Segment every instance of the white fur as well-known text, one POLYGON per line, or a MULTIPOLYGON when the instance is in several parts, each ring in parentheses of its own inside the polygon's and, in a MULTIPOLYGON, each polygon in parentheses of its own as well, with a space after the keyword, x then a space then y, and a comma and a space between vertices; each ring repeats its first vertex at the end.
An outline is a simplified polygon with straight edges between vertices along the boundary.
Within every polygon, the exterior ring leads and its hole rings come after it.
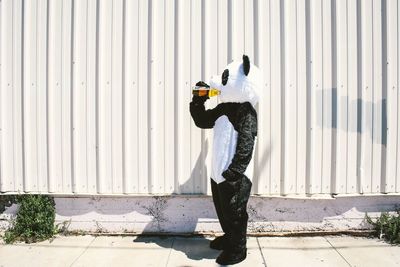
MULTIPOLYGON (((211 87, 219 89, 221 93, 219 97, 220 102, 234 102, 239 103, 250 102, 254 107, 259 100, 258 93, 262 86, 262 78, 260 70, 255 66, 251 64, 248 76, 245 76, 243 70, 242 62, 233 62, 226 67, 229 69, 229 78, 228 82, 224 87, 222 84, 222 74, 213 77, 209 83, 211 87)), ((222 172, 226 170, 231 163, 236 150, 237 140, 237 132, 227 117, 224 115, 217 119, 214 128, 214 135, 212 159, 211 174, 212 179, 217 183, 220 183, 226 180, 222 176, 222 172)), ((251 180, 253 175, 254 165, 253 157, 244 174, 251 180)))
POLYGON ((227 169, 230 164, 235 153, 237 141, 237 132, 229 120, 225 115, 218 118, 215 124, 214 129, 213 149, 212 158, 212 163, 211 176, 216 183, 221 183, 226 179, 222 177, 222 172, 227 169))

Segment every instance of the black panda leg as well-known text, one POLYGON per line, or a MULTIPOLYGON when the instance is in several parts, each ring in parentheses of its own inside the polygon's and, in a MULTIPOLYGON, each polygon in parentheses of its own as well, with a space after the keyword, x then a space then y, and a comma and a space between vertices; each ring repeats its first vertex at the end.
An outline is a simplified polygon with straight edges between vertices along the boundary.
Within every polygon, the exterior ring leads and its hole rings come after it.
POLYGON ((243 251, 246 247, 246 238, 248 218, 247 205, 250 194, 252 183, 244 174, 241 178, 235 181, 225 181, 219 184, 223 216, 226 218, 229 235, 228 235, 231 251, 243 251))
POLYGON ((221 198, 220 193, 218 188, 218 184, 211 178, 211 188, 213 201, 216 212, 222 229, 224 233, 227 233, 228 229, 229 229, 226 222, 226 218, 223 215, 221 202, 221 198))

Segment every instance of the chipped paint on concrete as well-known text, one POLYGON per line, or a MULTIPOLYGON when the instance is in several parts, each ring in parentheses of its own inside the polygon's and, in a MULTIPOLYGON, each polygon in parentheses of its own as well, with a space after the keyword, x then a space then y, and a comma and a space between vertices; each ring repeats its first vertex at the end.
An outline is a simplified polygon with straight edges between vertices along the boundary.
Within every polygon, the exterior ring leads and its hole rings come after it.
MULTIPOLYGON (((155 196, 153 197, 154 201, 151 205, 147 206, 143 205, 142 207, 147 211, 146 214, 152 216, 152 220, 149 228, 151 229, 155 226, 157 231, 159 232, 163 232, 164 228, 162 227, 163 223, 165 223, 169 221, 164 213, 165 209, 166 211, 168 198, 166 197, 155 196)), ((144 229, 143 232, 149 232, 149 229, 144 229)))
MULTIPOLYGON (((55 197, 56 207, 56 223, 66 231, 85 231, 107 233, 144 233, 161 232, 184 233, 222 232, 216 215, 211 196, 185 196, 179 195, 174 196, 97 197, 55 197)), ((248 204, 249 223, 248 224, 248 233, 284 232, 365 230, 371 228, 364 220, 366 211, 373 218, 378 217, 381 212, 394 212, 399 208, 400 196, 365 196, 355 197, 344 197, 328 199, 310 199, 255 197, 251 197, 248 204)), ((0 218, 10 218, 17 213, 17 204, 12 204, 1 214, 0 218)), ((8 227, 5 219, 0 227, 2 228, 8 227)))
POLYGON ((248 204, 248 209, 247 209, 249 217, 248 224, 248 231, 253 233, 257 233, 268 232, 274 231, 274 227, 273 223, 269 221, 267 217, 258 212, 262 210, 261 204, 263 203, 257 203, 254 207, 252 202, 248 204))

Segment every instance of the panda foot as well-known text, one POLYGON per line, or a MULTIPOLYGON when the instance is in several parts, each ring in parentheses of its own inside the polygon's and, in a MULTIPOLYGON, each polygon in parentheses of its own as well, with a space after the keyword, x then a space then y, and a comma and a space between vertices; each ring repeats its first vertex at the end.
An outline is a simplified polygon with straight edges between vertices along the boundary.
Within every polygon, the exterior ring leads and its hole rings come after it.
POLYGON ((210 248, 218 250, 222 250, 226 248, 227 243, 227 239, 226 235, 224 235, 222 236, 216 237, 215 239, 210 242, 210 248))
POLYGON ((242 250, 238 252, 237 252, 226 250, 222 251, 222 252, 218 257, 216 260, 217 263, 221 265, 232 265, 244 261, 247 256, 247 250, 246 248, 242 250))

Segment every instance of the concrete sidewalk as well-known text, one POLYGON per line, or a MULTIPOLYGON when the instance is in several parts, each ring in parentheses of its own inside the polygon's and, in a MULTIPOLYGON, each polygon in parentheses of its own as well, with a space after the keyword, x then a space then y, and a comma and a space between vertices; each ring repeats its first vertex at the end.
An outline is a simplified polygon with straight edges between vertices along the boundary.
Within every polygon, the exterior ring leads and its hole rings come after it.
MULTIPOLYGON (((112 236, 86 236, 59 236, 52 241, 45 241, 33 244, 18 243, 11 245, 0 244, 0 266, 108 266, 133 266, 137 267, 152 266, 219 266, 214 262, 220 251, 209 249, 209 241, 213 238, 199 237, 160 237, 112 236)), ((248 256, 245 261, 235 266, 302 267, 319 266, 332 266, 336 267, 351 266, 373 267, 378 266, 400 266, 400 246, 393 246, 380 240, 362 237, 340 236, 320 236, 316 237, 248 237, 248 256)))

